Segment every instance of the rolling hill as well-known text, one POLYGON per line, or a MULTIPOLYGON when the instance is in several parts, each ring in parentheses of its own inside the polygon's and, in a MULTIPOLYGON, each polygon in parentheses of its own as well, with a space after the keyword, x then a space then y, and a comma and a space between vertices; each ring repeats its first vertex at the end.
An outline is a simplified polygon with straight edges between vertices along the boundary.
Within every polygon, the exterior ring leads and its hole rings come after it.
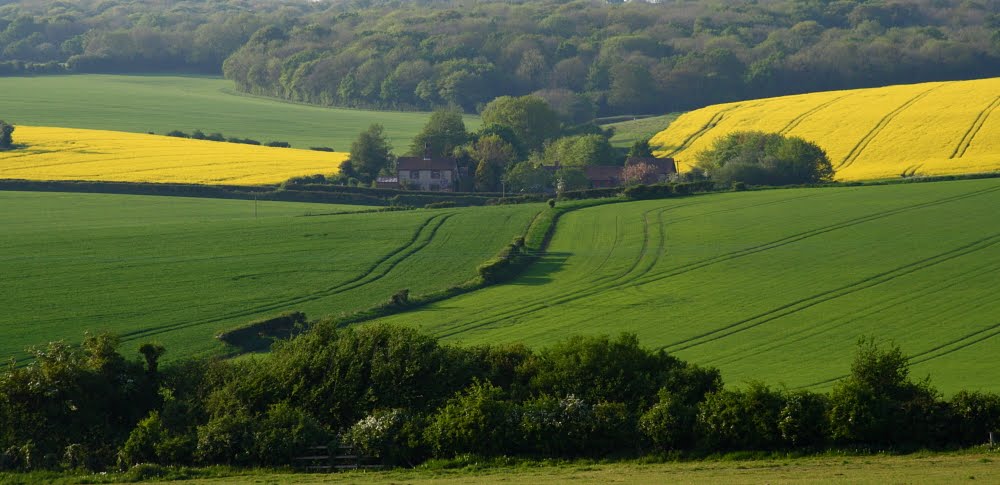
POLYGON ((84 331, 111 331, 122 336, 128 348, 150 340, 166 344, 172 358, 223 351, 213 337, 220 331, 255 319, 295 310, 317 317, 368 308, 383 302, 402 288, 419 295, 463 283, 476 275, 476 267, 525 229, 542 205, 324 215, 363 208, 317 204, 258 202, 256 212, 253 201, 139 196, 0 191, 0 267, 4 268, 0 283, 0 358, 24 355, 23 348, 55 340, 80 341, 84 331))
POLYGON ((111 131, 25 126, 17 126, 16 142, 26 146, 22 149, 0 153, 0 178, 36 180, 71 180, 248 185, 257 184, 277 184, 295 176, 336 173, 348 154, 296 149, 280 148, 111 131))
POLYGON ((833 164, 838 180, 886 179, 903 176, 977 173, 1000 170, 1000 78, 970 81, 939 82, 842 91, 823 92, 714 105, 684 114, 663 131, 654 136, 650 142, 658 156, 673 156, 682 171, 690 169, 698 152, 711 146, 714 140, 734 131, 759 130, 797 136, 816 143, 825 149, 833 164))
POLYGON ((994 208, 1000 205, 1000 178, 967 181, 819 189, 797 189, 706 195, 687 198, 611 204, 574 211, 560 219, 547 256, 518 280, 440 302, 424 309, 389 317, 385 321, 414 325, 443 338, 470 343, 521 342, 540 346, 574 334, 635 332, 644 344, 661 348, 685 360, 720 367, 727 382, 739 383, 751 379, 817 389, 829 388, 851 358, 857 338, 868 335, 893 339, 913 357, 915 375, 929 375, 942 390, 977 389, 998 390, 1000 362, 1000 297, 996 292, 1000 262, 1000 233, 994 208))
MULTIPOLYGON (((163 134, 173 130, 188 132, 198 128, 206 133, 220 132, 226 135, 263 141, 287 141, 295 148, 331 147, 338 151, 348 152, 352 141, 372 123, 381 123, 397 152, 402 153, 429 118, 429 113, 378 111, 328 108, 284 102, 279 100, 234 94, 232 81, 210 77, 117 75, 68 75, 32 77, 0 77, 0 119, 16 124, 63 127, 163 134)), ((479 119, 475 116, 466 116, 468 129, 479 128, 479 119)))

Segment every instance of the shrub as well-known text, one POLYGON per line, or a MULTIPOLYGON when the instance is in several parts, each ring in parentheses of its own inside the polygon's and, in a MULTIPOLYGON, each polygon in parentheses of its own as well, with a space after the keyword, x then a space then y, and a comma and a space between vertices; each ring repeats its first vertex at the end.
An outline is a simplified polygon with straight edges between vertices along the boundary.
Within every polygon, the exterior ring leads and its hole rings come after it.
POLYGON ((697 166, 717 181, 728 184, 738 181, 756 185, 812 184, 832 181, 834 172, 831 163, 824 150, 817 145, 797 137, 786 137, 780 134, 754 131, 732 132, 716 140, 710 148, 695 155, 697 166))
POLYGON ((447 208, 451 208, 456 207, 456 203, 453 201, 439 201, 437 202, 432 202, 425 205, 424 204, 424 208, 431 209, 447 208))
POLYGON ((204 425, 197 427, 196 459, 203 464, 245 465, 251 463, 252 453, 254 449, 253 436, 254 420, 244 412, 236 411, 229 414, 224 414, 214 417, 204 425))
POLYGON ((346 438, 358 454, 380 459, 386 465, 412 464, 424 454, 422 434, 425 425, 419 417, 411 415, 405 409, 376 410, 352 426, 346 434, 346 438))
POLYGON ((953 426, 953 436, 958 443, 964 445, 974 445, 986 442, 988 433, 1000 431, 1000 398, 997 394, 965 391, 955 393, 950 402, 951 411, 955 422, 953 426))
POLYGON ((211 141, 222 142, 226 141, 226 137, 222 134, 217 132, 209 134, 205 138, 205 139, 211 141))
POLYGON ((697 414, 697 408, 663 388, 659 393, 659 401, 646 411, 639 419, 639 431, 656 446, 663 450, 673 450, 689 448, 694 445, 694 427, 697 414))
POLYGON ((13 147, 13 141, 12 134, 15 130, 15 126, 0 120, 0 149, 9 149, 13 147))
POLYGON ((503 390, 487 382, 477 382, 451 399, 433 415, 424 436, 436 457, 449 457, 464 453, 471 453, 485 455, 498 455, 510 453, 515 450, 514 432, 516 420, 512 404, 503 399, 503 390))
POLYGON ((266 146, 269 147, 288 148, 292 148, 291 147, 290 143, 283 141, 273 141, 266 143, 265 147, 266 146))
POLYGON ((784 406, 784 400, 781 394, 758 382, 753 382, 744 390, 723 390, 708 394, 704 402, 700 403, 697 420, 698 431, 703 443, 708 450, 760 450, 773 449, 781 443, 781 437, 778 426, 779 413, 784 406))
POLYGON ((71 444, 65 448, 60 465, 65 469, 71 469, 69 470, 88 468, 90 464, 89 455, 86 448, 80 444, 71 444))
POLYGON ((825 395, 813 393, 806 391, 792 392, 785 396, 785 403, 778 416, 778 426, 782 439, 787 445, 795 447, 813 447, 823 445, 827 440, 829 432, 826 416, 828 405, 828 401, 825 395))
POLYGON ((166 136, 184 138, 189 138, 189 135, 181 131, 177 130, 173 130, 167 133, 166 132, 166 136))
POLYGON ((332 152, 336 151, 333 148, 329 147, 309 147, 309 149, 315 151, 328 152, 332 152))
POLYGON ((267 465, 271 466, 284 465, 290 464, 295 456, 306 451, 310 445, 327 442, 330 438, 327 434, 312 416, 300 409, 286 402, 282 402, 271 406, 254 427, 253 443, 255 454, 253 462, 256 465, 267 465))
POLYGON ((548 204, 550 208, 554 208, 556 204, 556 199, 550 199, 552 198, 548 199, 547 204, 548 204))
POLYGON ((119 451, 119 462, 123 465, 129 467, 142 463, 159 462, 156 450, 156 445, 163 441, 166 434, 162 421, 158 412, 154 411, 146 418, 139 422, 129 435, 128 439, 119 451))

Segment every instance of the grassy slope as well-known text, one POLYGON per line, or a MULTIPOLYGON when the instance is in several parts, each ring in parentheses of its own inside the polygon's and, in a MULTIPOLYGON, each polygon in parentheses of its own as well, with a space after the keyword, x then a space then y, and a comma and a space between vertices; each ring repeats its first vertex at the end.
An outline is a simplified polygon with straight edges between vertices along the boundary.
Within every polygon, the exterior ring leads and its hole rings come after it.
MULTIPOLYGON (((326 108, 287 103, 275 100, 229 94, 232 82, 218 78, 169 76, 77 75, 65 76, 0 78, 0 119, 16 124, 114 130, 144 133, 150 131, 160 134, 177 129, 190 133, 195 129, 263 141, 288 141, 293 147, 328 146, 340 151, 349 151, 351 141, 371 123, 382 123, 398 153, 407 151, 411 139, 429 118, 427 113, 384 112, 326 108)), ((465 119, 469 128, 479 127, 478 117, 470 116, 465 119)))
POLYGON ((602 125, 602 128, 615 128, 615 134, 610 140, 613 146, 617 147, 628 148, 636 141, 643 139, 648 140, 654 135, 666 129, 681 113, 672 113, 665 115, 613 123, 602 125))
POLYGON ((1000 179, 923 184, 821 189, 802 189, 707 195, 680 199, 613 204, 573 212, 561 219, 547 257, 514 283, 486 289, 386 320, 417 325, 440 337, 467 342, 523 341, 532 345, 545 344, 572 334, 636 332, 645 345, 663 348, 687 360, 720 367, 727 381, 737 384, 753 377, 797 387, 825 388, 847 370, 857 337, 870 334, 895 339, 914 359, 916 376, 931 375, 935 384, 947 392, 970 387, 997 391, 1000 365, 1000 299, 996 292, 1000 262, 1000 232, 993 207, 1000 206, 1000 179))
POLYGON ((259 202, 259 218, 255 219, 251 201, 83 194, 0 192, 0 264, 4 276, 0 280, 0 356, 19 354, 24 347, 56 339, 79 340, 85 330, 119 332, 130 345, 149 340, 164 342, 173 357, 222 350, 212 338, 217 331, 286 310, 301 310, 313 317, 370 307, 405 287, 417 295, 457 284, 474 276, 476 267, 525 229, 540 205, 302 217, 306 213, 324 213, 344 207, 270 202, 259 202), (469 227, 490 227, 491 231, 470 231, 469 227))

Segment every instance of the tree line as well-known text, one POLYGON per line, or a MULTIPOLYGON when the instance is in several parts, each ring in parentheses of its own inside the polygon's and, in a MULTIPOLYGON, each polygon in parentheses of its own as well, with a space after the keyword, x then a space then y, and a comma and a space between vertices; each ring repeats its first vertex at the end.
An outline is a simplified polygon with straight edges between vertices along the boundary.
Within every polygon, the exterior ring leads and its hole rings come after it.
POLYGON ((377 324, 345 329, 321 322, 307 332, 276 344, 268 358, 233 360, 182 359, 159 365, 166 349, 153 343, 141 345, 136 359, 120 353, 120 340, 110 335, 88 336, 78 347, 58 341, 32 351, 32 359, 25 367, 12 364, 0 373, 0 470, 73 469, 126 469, 139 464, 184 465, 286 466, 312 446, 345 443, 389 466, 411 466, 433 457, 450 458, 459 455, 549 457, 624 457, 669 452, 697 456, 732 450, 793 450, 803 452, 837 449, 901 450, 976 445, 1000 425, 1000 395, 962 391, 945 400, 926 380, 912 380, 906 355, 896 346, 862 338, 848 375, 826 393, 776 388, 757 382, 736 388, 724 386, 717 369, 698 366, 642 346, 634 335, 570 337, 543 349, 532 349, 519 344, 467 346, 445 344, 409 328, 377 324))
POLYGON ((91 0, 71 3, 13 2, 0 8, 0 74, 59 72, 63 63, 74 72, 133 72, 186 71, 223 73, 245 92, 326 105, 411 110, 450 106, 476 112, 497 96, 535 94, 547 100, 563 117, 579 124, 599 115, 676 112, 713 103, 785 94, 950 79, 1000 76, 1000 4, 997 0, 973 2, 922 0, 784 0, 725 2, 614 3, 594 1, 484 2, 469 4, 451 0, 425 2, 353 1, 331 2, 221 2, 198 0, 152 4, 142 2, 91 0))

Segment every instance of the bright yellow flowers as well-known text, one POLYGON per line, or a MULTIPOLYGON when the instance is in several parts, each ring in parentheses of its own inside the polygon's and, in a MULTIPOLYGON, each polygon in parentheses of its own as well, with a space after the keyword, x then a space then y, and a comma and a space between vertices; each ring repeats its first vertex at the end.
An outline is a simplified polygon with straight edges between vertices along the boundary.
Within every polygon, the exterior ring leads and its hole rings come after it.
POLYGON ((897 178, 902 176, 976 173, 1000 170, 1000 78, 982 80, 929 83, 843 91, 826 92, 714 105, 682 115, 666 130, 655 135, 650 142, 658 156, 674 156, 681 171, 689 170, 696 153, 709 147, 714 140, 732 131, 757 130, 797 136, 816 143, 825 149, 836 170, 837 180, 859 180, 897 178))
POLYGON ((347 154, 283 148, 276 148, 110 131, 24 126, 17 125, 14 135, 15 143, 26 148, 0 153, 0 178, 39 180, 74 180, 248 185, 278 183, 295 176, 336 173, 340 163, 347 158, 347 154))

